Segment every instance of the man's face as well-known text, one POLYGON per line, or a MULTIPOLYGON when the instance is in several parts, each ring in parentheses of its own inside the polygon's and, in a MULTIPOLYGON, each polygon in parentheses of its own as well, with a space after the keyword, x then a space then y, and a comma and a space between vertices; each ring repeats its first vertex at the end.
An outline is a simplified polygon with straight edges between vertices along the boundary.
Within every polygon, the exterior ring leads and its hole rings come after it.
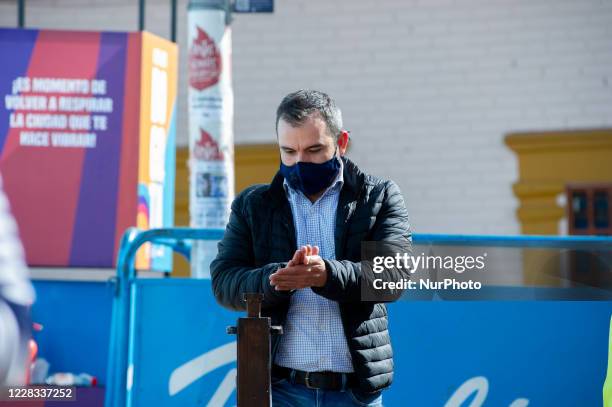
POLYGON ((336 147, 336 141, 330 136, 325 121, 317 114, 312 114, 299 127, 295 127, 281 118, 278 123, 278 139, 282 163, 289 166, 299 162, 324 163, 333 157, 336 147))

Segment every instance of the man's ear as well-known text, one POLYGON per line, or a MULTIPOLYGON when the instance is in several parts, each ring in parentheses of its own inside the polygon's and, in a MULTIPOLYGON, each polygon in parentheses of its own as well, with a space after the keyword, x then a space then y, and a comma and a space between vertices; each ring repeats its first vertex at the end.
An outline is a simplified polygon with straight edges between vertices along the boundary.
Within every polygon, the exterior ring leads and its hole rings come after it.
POLYGON ((337 142, 340 156, 344 155, 348 147, 349 139, 349 132, 345 130, 342 130, 339 135, 338 137, 338 141, 337 142))

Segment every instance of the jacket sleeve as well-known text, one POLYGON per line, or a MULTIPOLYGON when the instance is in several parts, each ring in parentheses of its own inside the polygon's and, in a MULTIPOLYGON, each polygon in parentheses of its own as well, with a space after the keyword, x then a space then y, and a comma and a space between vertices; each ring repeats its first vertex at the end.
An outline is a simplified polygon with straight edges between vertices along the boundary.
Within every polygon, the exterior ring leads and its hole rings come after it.
MULTIPOLYGON (((378 247, 385 247, 387 251, 393 250, 412 253, 412 235, 405 203, 399 188, 393 181, 386 181, 384 189, 381 207, 377 215, 375 223, 367 240, 383 243, 378 247)), ((324 259, 328 275, 326 284, 322 287, 312 287, 313 291, 331 300, 342 302, 362 302, 362 281, 365 277, 362 273, 362 262, 354 262, 346 260, 338 260, 324 259)), ((377 296, 375 302, 392 302, 401 297, 403 290, 386 291, 382 296, 377 296)), ((409 278, 409 272, 404 269, 391 268, 387 272, 387 279, 398 280, 402 278, 409 278)), ((373 274, 368 274, 368 280, 373 274)))
POLYGON ((264 293, 262 309, 268 308, 288 299, 291 293, 284 291, 277 291, 270 285, 269 276, 279 268, 285 267, 287 263, 272 263, 259 267, 255 267, 253 244, 250 229, 243 212, 243 203, 247 190, 232 202, 230 218, 223 237, 218 246, 218 254, 210 266, 213 292, 217 301, 225 307, 234 310, 246 310, 246 303, 242 299, 243 293, 264 293))

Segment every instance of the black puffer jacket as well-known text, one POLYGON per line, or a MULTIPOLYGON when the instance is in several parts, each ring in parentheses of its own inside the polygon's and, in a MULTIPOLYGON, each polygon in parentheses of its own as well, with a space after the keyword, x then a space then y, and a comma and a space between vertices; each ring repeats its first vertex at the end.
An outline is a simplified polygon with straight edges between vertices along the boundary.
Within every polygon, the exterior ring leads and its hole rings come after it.
MULTIPOLYGON (((404 201, 397 185, 391 181, 384 181, 361 172, 355 164, 344 157, 344 184, 339 197, 335 233, 335 246, 336 260, 325 260, 328 272, 328 279, 325 287, 313 288, 314 292, 339 303, 343 324, 360 390, 369 394, 389 386, 393 378, 393 355, 388 328, 387 310, 383 303, 364 302, 360 301, 361 263, 361 241, 403 241, 410 245, 411 233, 404 201)), ((245 310, 245 303, 241 301, 242 294, 248 292, 264 292, 262 315, 271 317, 273 324, 284 324, 289 306, 290 292, 276 291, 269 285, 269 276, 291 259, 296 249, 296 235, 290 207, 283 188, 283 177, 278 172, 270 185, 255 185, 244 190, 233 202, 231 215, 223 238, 218 247, 218 255, 211 265, 212 285, 216 299, 224 306, 236 310, 245 310)), ((272 345, 273 361, 279 340, 275 335, 272 345)))

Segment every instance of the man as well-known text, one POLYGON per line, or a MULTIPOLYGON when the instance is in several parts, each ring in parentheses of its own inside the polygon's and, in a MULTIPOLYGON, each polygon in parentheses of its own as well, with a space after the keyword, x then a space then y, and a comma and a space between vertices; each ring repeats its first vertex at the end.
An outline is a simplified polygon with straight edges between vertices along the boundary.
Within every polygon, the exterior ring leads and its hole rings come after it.
POLYGON ((281 162, 279 171, 269 185, 255 185, 244 190, 233 202, 230 218, 216 258, 211 265, 212 286, 217 300, 230 309, 245 310, 242 294, 248 292, 264 293, 262 313, 284 328, 284 334, 272 339, 272 398, 274 406, 342 406, 355 405, 382 406, 382 390, 392 383, 393 363, 386 308, 382 303, 361 301, 361 241, 402 241, 410 245, 411 235, 404 200, 396 184, 365 174, 345 156, 349 141, 348 132, 343 129, 341 113, 331 97, 319 91, 301 90, 285 96, 277 110, 276 125, 281 162))
POLYGON ((9 203, 3 191, 2 180, 0 176, 0 386, 7 385, 21 385, 25 383, 26 373, 29 368, 28 341, 30 335, 31 321, 29 308, 34 301, 35 295, 33 288, 29 280, 28 272, 21 243, 18 238, 17 225, 10 212, 9 203))

